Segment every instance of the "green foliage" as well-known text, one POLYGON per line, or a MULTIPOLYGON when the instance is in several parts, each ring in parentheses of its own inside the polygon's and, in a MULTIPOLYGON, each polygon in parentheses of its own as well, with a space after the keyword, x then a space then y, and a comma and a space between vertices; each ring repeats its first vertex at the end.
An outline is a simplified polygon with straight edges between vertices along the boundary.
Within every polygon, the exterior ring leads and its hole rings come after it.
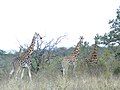
POLYGON ((115 55, 115 59, 119 61, 120 61, 120 45, 116 47, 115 55))
POLYGON ((111 61, 109 65, 110 69, 110 73, 111 71, 113 75, 116 75, 120 73, 119 70, 120 65, 120 61, 114 60, 112 61, 111 61))
POLYGON ((115 55, 115 59, 119 60, 120 62, 120 52, 117 52, 115 55))
POLYGON ((108 33, 106 33, 102 36, 101 36, 98 34, 94 37, 98 40, 99 44, 107 45, 109 49, 111 49, 114 54, 115 54, 115 58, 116 60, 120 60, 120 6, 117 10, 116 14, 117 14, 115 19, 109 21, 110 26, 111 25, 110 29, 112 30, 108 33))
POLYGON ((119 66, 115 68, 113 72, 114 75, 116 75, 120 74, 120 66, 119 66))
POLYGON ((105 60, 103 61, 109 60, 109 59, 111 55, 111 53, 109 49, 107 48, 105 48, 103 52, 103 56, 101 57, 105 60))
POLYGON ((0 49, 0 55, 5 55, 6 53, 6 51, 0 49))
POLYGON ((32 60, 32 63, 31 68, 32 66, 31 70, 36 73, 37 73, 37 64, 34 58, 32 58, 31 62, 32 60))
POLYGON ((79 59, 80 61, 87 57, 90 52, 90 47, 88 42, 86 41, 81 45, 80 49, 80 53, 78 57, 78 61, 79 59))
POLYGON ((68 52, 67 48, 63 47, 59 47, 61 48, 55 48, 54 53, 59 56, 65 56, 69 53, 68 52))
POLYGON ((111 31, 108 33, 106 33, 102 36, 101 36, 97 34, 96 37, 99 41, 99 43, 106 45, 120 45, 120 8, 118 8, 116 14, 117 12, 117 15, 115 19, 109 21, 109 24, 111 24, 111 28, 110 26, 111 31))
POLYGON ((63 58, 59 57, 57 57, 53 59, 50 64, 47 68, 48 69, 53 72, 61 72, 62 69, 61 62, 63 58))
POLYGON ((100 57, 102 58, 99 58, 98 64, 101 66, 105 66, 106 61, 105 61, 104 57, 100 57))

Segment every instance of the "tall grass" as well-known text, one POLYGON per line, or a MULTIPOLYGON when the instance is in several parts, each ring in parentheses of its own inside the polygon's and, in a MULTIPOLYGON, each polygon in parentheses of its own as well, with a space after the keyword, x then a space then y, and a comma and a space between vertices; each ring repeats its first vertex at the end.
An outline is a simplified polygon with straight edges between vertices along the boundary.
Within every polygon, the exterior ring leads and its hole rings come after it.
POLYGON ((113 76, 108 79, 109 78, 104 78, 103 76, 99 77, 92 77, 85 75, 84 75, 77 77, 71 78, 67 77, 63 77, 59 75, 54 77, 50 75, 38 74, 38 76, 34 77, 32 81, 26 80, 22 79, 24 80, 15 80, 14 78, 7 81, 2 81, 0 85, 0 90, 120 90, 120 78, 117 78, 113 77, 113 76))
MULTIPOLYGON (((101 60, 98 66, 88 66, 83 62, 82 61, 78 62, 78 67, 77 65, 76 71, 77 77, 74 77, 72 71, 72 66, 69 67, 68 76, 64 77, 62 75, 60 71, 61 68, 60 67, 61 58, 58 58, 54 60, 49 64, 44 64, 44 69, 40 64, 41 68, 40 70, 37 74, 33 74, 32 77, 32 81, 29 81, 29 79, 27 74, 25 71, 25 75, 23 79, 24 80, 18 79, 19 80, 14 79, 14 77, 10 79, 3 77, 4 74, 1 73, 2 77, 1 75, 0 86, 0 90, 120 90, 120 80, 119 73, 116 77, 113 73, 114 69, 118 66, 120 65, 117 61, 113 62, 113 61, 105 63, 101 60)), ((10 69, 10 66, 9 67, 10 69)))

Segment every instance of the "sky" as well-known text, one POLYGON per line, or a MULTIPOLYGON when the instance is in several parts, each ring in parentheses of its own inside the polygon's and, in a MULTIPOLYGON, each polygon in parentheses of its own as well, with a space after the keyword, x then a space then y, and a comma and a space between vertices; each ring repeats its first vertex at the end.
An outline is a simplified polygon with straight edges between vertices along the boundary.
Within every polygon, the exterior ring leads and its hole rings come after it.
POLYGON ((84 41, 88 41, 91 44, 95 43, 94 42, 94 36, 97 34, 104 35, 102 34, 106 33, 110 31, 110 26, 107 22, 111 19, 114 19, 116 15, 116 10, 119 6, 120 4, 120 0, 0 0, 0 49, 8 51, 9 50, 19 50, 19 45, 29 45, 34 34, 34 32, 38 32, 40 35, 44 37, 42 41, 47 42, 53 39, 55 40, 60 36, 66 35, 66 36, 58 45, 58 47, 70 47, 76 45, 76 44, 79 40, 79 36, 83 36, 84 37, 84 41))

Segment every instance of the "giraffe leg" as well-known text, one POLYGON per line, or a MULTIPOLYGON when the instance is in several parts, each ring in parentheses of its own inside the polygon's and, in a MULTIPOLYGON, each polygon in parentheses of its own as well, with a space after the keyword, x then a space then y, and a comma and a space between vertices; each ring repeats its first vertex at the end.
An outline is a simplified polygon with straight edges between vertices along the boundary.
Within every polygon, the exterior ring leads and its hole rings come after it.
POLYGON ((25 67, 24 69, 23 67, 21 75, 21 80, 23 78, 24 74, 25 67))
POLYGON ((66 66, 67 67, 63 67, 63 76, 69 75, 68 74, 68 67, 66 66))
POLYGON ((21 66, 20 68, 19 66, 15 74, 15 78, 18 79, 18 74, 19 74, 21 70, 21 66))
POLYGON ((75 62, 73 62, 73 74, 76 78, 77 74, 76 76, 76 71, 77 63, 75 62))
POLYGON ((16 70, 12 69, 9 74, 9 78, 11 78, 11 77, 15 71, 16 70))
POLYGON ((63 74, 63 76, 67 75, 68 70, 68 66, 69 66, 67 62, 62 62, 63 74))
POLYGON ((14 73, 14 69, 13 68, 9 74, 12 75, 14 73))
POLYGON ((69 65, 65 66, 65 75, 68 75, 68 66, 69 65))
POLYGON ((31 71, 29 65, 28 68, 28 72, 30 80, 31 82, 32 80, 31 71))
POLYGON ((65 74, 65 70, 63 61, 61 62, 62 66, 62 71, 63 69, 62 73, 63 77, 65 74))
POLYGON ((67 74, 66 70, 68 69, 64 67, 63 68, 63 76, 65 76, 67 74))
POLYGON ((16 70, 12 69, 9 74, 8 79, 10 79, 13 75, 15 71, 16 70))

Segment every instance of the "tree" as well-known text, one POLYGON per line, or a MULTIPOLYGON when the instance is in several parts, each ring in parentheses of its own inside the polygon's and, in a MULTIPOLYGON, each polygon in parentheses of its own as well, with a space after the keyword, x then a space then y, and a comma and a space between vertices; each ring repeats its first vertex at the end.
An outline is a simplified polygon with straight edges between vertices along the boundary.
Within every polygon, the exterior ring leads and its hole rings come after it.
POLYGON ((34 51, 33 55, 32 55, 34 59, 33 58, 33 63, 34 61, 36 63, 35 67, 32 62, 32 66, 31 64, 32 67, 32 71, 36 72, 36 73, 40 70, 40 66, 42 66, 42 68, 44 68, 44 64, 47 64, 45 63, 50 64, 50 61, 54 59, 53 58, 57 56, 55 52, 54 54, 54 52, 57 47, 57 46, 66 35, 65 35, 58 37, 56 40, 52 39, 51 41, 47 42, 41 42, 41 44, 38 40, 37 43, 37 50, 34 51), (42 44, 46 43, 45 44, 45 45, 42 44))
POLYGON ((109 24, 112 25, 110 27, 111 31, 108 33, 106 33, 102 36, 97 36, 100 38, 101 44, 110 45, 118 45, 116 46, 120 45, 120 6, 117 10, 116 14, 117 12, 117 14, 116 18, 112 20, 109 20, 109 24))
POLYGON ((0 49, 0 55, 5 55, 6 53, 6 51, 0 49))
POLYGON ((96 37, 97 37, 100 44, 106 45, 110 47, 111 47, 115 54, 115 58, 116 58, 120 59, 120 49, 119 51, 120 47, 120 7, 119 7, 116 12, 117 15, 115 19, 111 20, 109 20, 109 24, 112 25, 110 27, 111 31, 108 33, 106 33, 102 36, 101 36, 97 34, 96 37))

